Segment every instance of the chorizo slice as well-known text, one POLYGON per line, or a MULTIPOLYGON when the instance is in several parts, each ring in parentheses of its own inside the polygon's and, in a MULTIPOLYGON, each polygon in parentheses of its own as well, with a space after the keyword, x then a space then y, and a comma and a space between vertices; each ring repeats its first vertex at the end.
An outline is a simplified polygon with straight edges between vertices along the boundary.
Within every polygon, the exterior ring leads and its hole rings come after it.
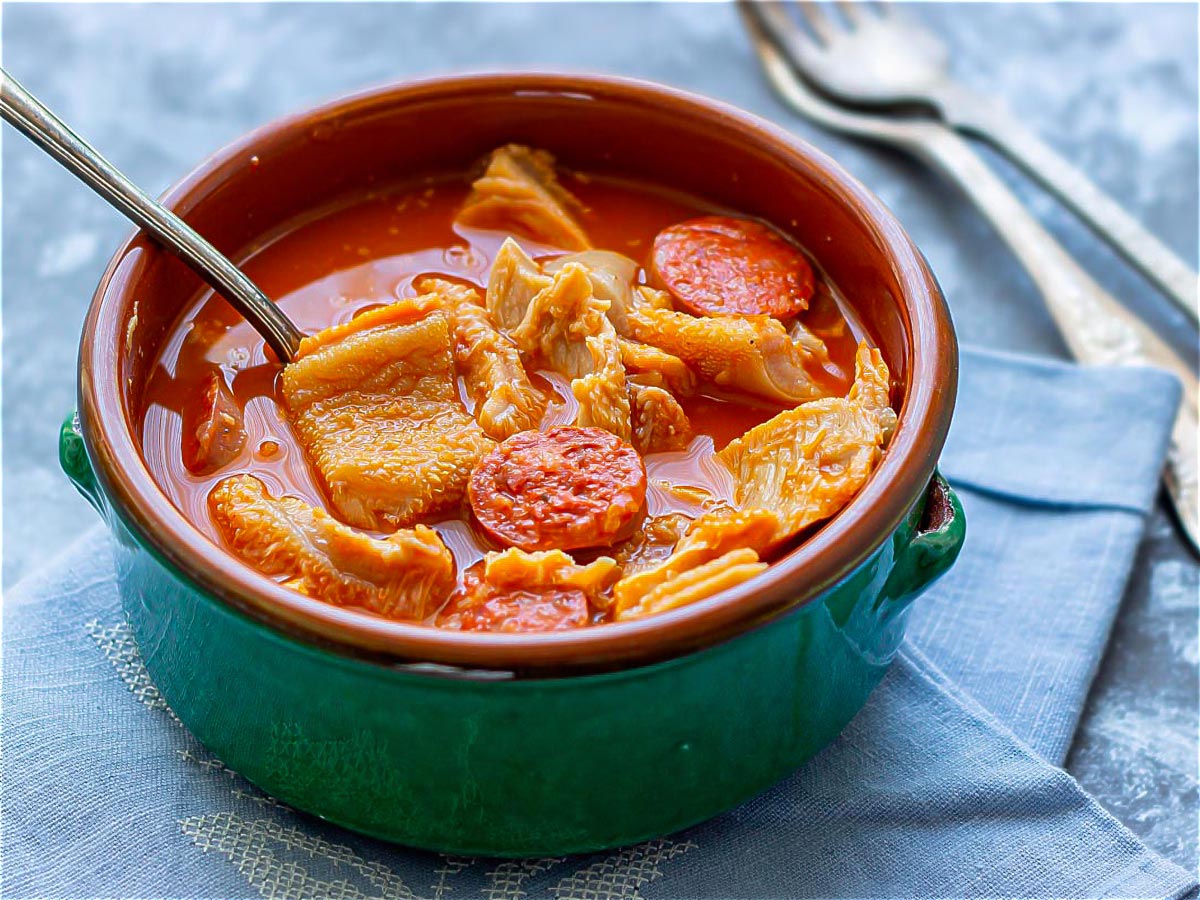
POLYGON ((719 216, 707 216, 686 221, 664 229, 654 239, 651 261, 651 277, 671 294, 679 306, 696 315, 767 315, 783 319, 792 318, 806 309, 814 290, 813 269, 802 251, 774 228, 756 220, 719 216))
POLYGON ((562 426, 542 432, 528 431, 510 437, 481 459, 473 471, 468 486, 468 497, 474 516, 484 530, 503 544, 529 551, 609 546, 625 536, 633 526, 645 503, 646 471, 638 451, 609 432, 599 428, 562 426))
POLYGON ((183 461, 189 472, 198 475, 209 474, 227 465, 239 456, 246 442, 243 414, 224 378, 219 372, 212 372, 202 386, 199 403, 185 410, 182 443, 183 461))
POLYGON ((584 566, 577 565, 571 557, 559 550, 530 553, 513 548, 501 553, 489 553, 484 561, 464 572, 463 584, 439 613, 436 625, 453 631, 534 632, 554 631, 586 626, 593 621, 593 610, 604 608, 608 602, 605 591, 617 574, 617 564, 610 557, 601 557, 584 566))
POLYGON ((500 590, 486 582, 475 566, 465 572, 462 589, 454 595, 437 617, 437 627, 449 630, 520 633, 560 631, 587 626, 590 622, 590 612, 585 593, 577 588, 548 586, 529 589, 500 590))

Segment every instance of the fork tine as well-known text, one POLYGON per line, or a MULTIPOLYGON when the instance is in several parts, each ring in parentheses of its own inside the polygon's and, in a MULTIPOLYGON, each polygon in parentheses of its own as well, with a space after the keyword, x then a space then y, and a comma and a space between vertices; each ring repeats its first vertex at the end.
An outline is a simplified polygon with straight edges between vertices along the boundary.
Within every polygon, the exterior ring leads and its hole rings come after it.
POLYGON ((797 5, 803 14, 809 26, 822 42, 828 45, 836 38, 839 28, 834 22, 833 18, 823 11, 822 6, 813 0, 800 0, 797 5))
POLYGON ((769 39, 798 57, 812 54, 818 51, 817 45, 789 14, 780 0, 741 0, 748 12, 755 17, 766 33, 769 39))

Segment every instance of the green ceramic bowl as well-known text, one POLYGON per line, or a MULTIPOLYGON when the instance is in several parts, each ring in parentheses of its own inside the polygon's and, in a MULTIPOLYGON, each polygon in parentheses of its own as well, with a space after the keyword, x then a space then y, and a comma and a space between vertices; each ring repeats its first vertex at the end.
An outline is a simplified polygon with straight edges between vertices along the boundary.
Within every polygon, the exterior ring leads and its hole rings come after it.
POLYGON ((513 139, 548 148, 567 164, 650 179, 775 222, 795 234, 850 297, 892 367, 901 422, 882 464, 860 496, 803 545, 740 588, 666 615, 575 632, 539 635, 462 634, 375 619, 295 595, 238 562, 197 532, 156 486, 139 452, 142 390, 158 346, 200 284, 188 270, 143 236, 135 235, 115 255, 93 299, 81 342, 79 409, 62 431, 62 467, 111 527, 122 602, 150 675, 179 718, 227 764, 284 802, 364 833, 415 846, 464 855, 557 855, 613 847, 676 831, 736 805, 785 776, 836 736, 861 707, 899 648, 910 602, 952 564, 964 536, 963 510, 934 468, 950 422, 956 383, 956 343, 943 299, 918 252, 883 205, 823 154, 765 123, 720 104, 649 84, 607 78, 540 75, 463 76, 385 87, 268 125, 215 155, 168 193, 166 202, 235 259, 312 208, 368 184, 466 166, 493 146, 513 139))

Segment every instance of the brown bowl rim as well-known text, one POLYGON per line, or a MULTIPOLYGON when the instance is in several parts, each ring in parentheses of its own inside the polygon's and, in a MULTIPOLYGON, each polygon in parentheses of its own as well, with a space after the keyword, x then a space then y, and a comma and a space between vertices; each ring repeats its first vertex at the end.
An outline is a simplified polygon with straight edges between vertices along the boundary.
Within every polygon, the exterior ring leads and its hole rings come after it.
POLYGON ((84 325, 79 354, 79 406, 84 439, 105 495, 143 543, 207 594, 284 634, 348 654, 387 663, 426 663, 459 669, 558 675, 632 667, 670 659, 724 641, 812 601, 851 573, 898 527, 925 491, 949 428, 957 376, 957 344, 946 303, 923 258, 885 205, 825 154, 773 124, 724 103, 656 83, 612 76, 539 72, 499 73, 488 72, 433 77, 387 84, 343 96, 265 124, 214 153, 165 193, 163 202, 184 216, 209 186, 229 175, 238 161, 321 120, 422 101, 481 94, 541 93, 579 95, 648 107, 653 111, 707 118, 785 163, 814 175, 872 231, 891 263, 908 313, 906 398, 897 430, 878 470, 855 499, 806 542, 753 580, 701 602, 652 617, 573 631, 518 635, 456 632, 385 620, 304 597, 259 574, 199 533, 158 487, 142 459, 133 427, 124 417, 116 366, 110 372, 94 365, 106 347, 120 347, 117 323, 105 311, 117 308, 120 289, 109 298, 110 285, 120 263, 135 246, 163 252, 137 231, 115 252, 95 292, 84 325))

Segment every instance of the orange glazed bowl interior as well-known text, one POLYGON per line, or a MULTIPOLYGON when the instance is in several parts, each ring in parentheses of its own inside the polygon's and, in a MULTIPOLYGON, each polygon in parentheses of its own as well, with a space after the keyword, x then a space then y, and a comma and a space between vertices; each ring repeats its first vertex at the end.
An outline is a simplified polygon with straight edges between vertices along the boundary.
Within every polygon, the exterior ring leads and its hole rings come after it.
POLYGON ((573 672, 644 664, 699 649, 785 613, 841 581, 887 538, 922 499, 950 424, 956 378, 956 344, 946 305, 921 256, 886 208, 826 155, 777 128, 722 104, 647 83, 597 76, 533 74, 451 76, 376 88, 270 124, 215 154, 167 194, 166 203, 235 261, 246 257, 302 216, 350 193, 427 174, 468 171, 488 150, 511 141, 548 149, 564 167, 634 178, 684 192, 775 224, 807 249, 846 297, 882 351, 891 372, 899 426, 876 473, 846 508, 754 580, 696 604, 647 618, 564 632, 523 634, 454 632, 376 618, 299 595, 253 570, 204 537, 160 491, 142 457, 138 433, 147 379, 159 347, 203 284, 192 272, 145 236, 135 235, 113 256, 89 312, 81 346, 80 411, 84 435, 100 484, 125 522, 165 559, 205 591, 273 628, 357 655, 483 669, 573 672))

